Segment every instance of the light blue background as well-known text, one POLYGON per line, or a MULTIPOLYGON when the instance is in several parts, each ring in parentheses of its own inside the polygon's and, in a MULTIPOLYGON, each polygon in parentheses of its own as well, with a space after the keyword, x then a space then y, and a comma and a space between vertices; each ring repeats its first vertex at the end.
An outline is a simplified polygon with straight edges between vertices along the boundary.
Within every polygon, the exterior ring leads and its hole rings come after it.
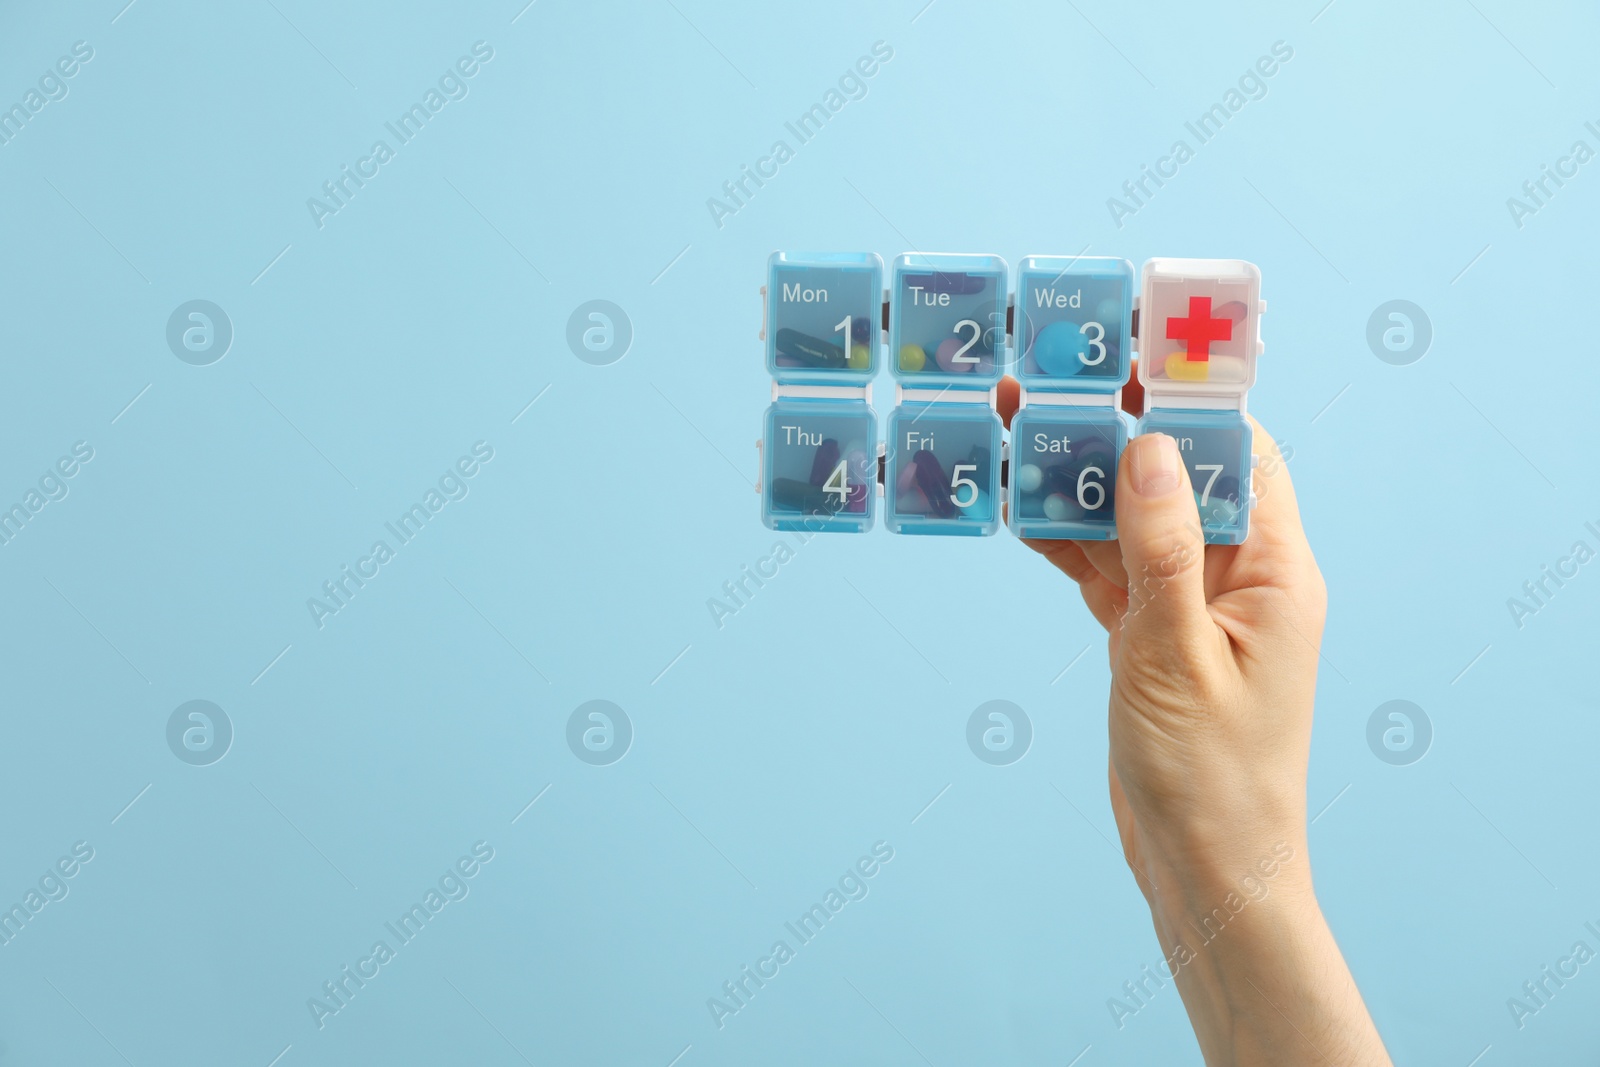
POLYGON ((0 954, 0 1064, 601 1063, 1143 1064, 1200 1062, 1172 986, 1118 1030, 1105 1002, 1161 952, 1115 841, 1106 794, 1104 640, 1067 581, 1009 538, 818 537, 719 630, 706 603, 778 539, 757 522, 755 439, 767 398, 756 291, 773 248, 920 250, 1246 257, 1263 269, 1267 350, 1250 408, 1284 442, 1331 597, 1308 794, 1313 853, 1322 902, 1396 1058, 1418 1064, 1572 1063, 1600 1046, 1600 963, 1590 965, 1519 1032, 1505 1003, 1600 920, 1593 788, 1600 563, 1591 563, 1519 631, 1505 602, 1599 522, 1593 320, 1600 162, 1590 163, 1519 230, 1505 202, 1600 120, 1594 11, 1580 4, 1311 2, 1235 5, 816 3, 773 8, 684 0, 417 5, 100 1, 5 7, 0 19, 0 102, 9 107, 78 39, 95 57, 0 153, 4 254, 0 259, 0 503, 9 506, 80 439, 96 456, 0 553, 5 825, 0 900, 10 904, 79 839, 96 857, 0 954), (477 840, 496 850, 471 886, 319 1032, 305 1004, 477 840), (495 459, 320 631, 305 603, 480 439, 495 459), (879 839, 895 859, 722 1030, 705 1005, 879 839), (480 39, 495 58, 321 230, 305 204, 480 39), (1294 58, 1120 230, 1105 204, 1280 39, 1294 58), (880 39, 894 59, 721 228, 705 205, 880 39), (1381 363, 1364 341, 1372 309, 1395 297, 1421 304, 1436 330, 1431 352, 1410 367, 1381 363), (1021 763, 989 767, 966 748, 966 717, 991 698, 1025 707, 1036 735, 1021 763), (621 763, 587 766, 565 744, 567 716, 595 697, 622 705, 637 735, 621 763), (167 716, 197 697, 223 706, 237 733, 223 761, 189 767, 166 748, 167 716), (190 367, 166 348, 167 316, 196 297, 225 307, 236 337, 220 363, 190 367), (1395 697, 1424 707, 1436 737, 1421 763, 1389 767, 1366 747, 1368 715, 1395 697), (581 363, 564 341, 572 309, 600 297, 627 309, 635 340, 614 366, 581 363))

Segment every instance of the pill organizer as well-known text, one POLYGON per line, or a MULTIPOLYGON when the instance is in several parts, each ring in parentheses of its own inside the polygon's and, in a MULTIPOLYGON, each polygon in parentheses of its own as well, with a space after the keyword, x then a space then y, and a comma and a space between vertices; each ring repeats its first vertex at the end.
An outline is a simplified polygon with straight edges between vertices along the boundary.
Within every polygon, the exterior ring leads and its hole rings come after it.
POLYGON ((1021 259, 1010 296, 1006 260, 989 254, 907 253, 894 258, 887 289, 882 261, 875 253, 774 253, 768 261, 761 332, 773 394, 759 447, 761 518, 772 529, 863 533, 872 527, 881 496, 886 528, 895 533, 982 536, 997 532, 1005 499, 1009 529, 1022 538, 1115 539, 1115 487, 1132 420, 1120 410, 1136 353, 1146 409, 1132 432, 1173 435, 1190 474, 1206 542, 1238 544, 1247 538, 1254 456, 1245 400, 1260 353, 1259 318, 1265 309, 1257 267, 1241 260, 1153 259, 1144 264, 1136 286, 1134 264, 1115 257, 1033 255, 1021 259), (871 401, 873 380, 885 355, 896 395, 881 445, 871 401), (997 383, 1009 370, 1022 386, 1008 439, 996 409, 997 383))

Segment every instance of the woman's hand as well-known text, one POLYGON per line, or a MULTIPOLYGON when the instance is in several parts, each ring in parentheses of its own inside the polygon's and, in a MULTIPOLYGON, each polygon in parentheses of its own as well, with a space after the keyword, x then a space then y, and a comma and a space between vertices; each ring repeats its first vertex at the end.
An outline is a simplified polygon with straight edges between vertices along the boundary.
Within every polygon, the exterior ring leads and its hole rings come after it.
MULTIPOLYGON (((1385 1064, 1389 1061, 1314 897, 1306 848, 1305 783, 1326 589, 1303 531, 1287 468, 1275 442, 1257 425, 1254 432, 1256 506, 1244 545, 1205 546, 1190 480, 1173 438, 1157 434, 1134 437, 1121 458, 1116 495, 1118 541, 1027 541, 1077 583, 1087 607, 1107 631, 1112 674, 1109 715, 1111 801, 1126 858, 1143 891, 1208 1064, 1385 1064)), ((1001 388, 1001 412, 1009 420, 1016 398, 1014 384, 1001 388)))

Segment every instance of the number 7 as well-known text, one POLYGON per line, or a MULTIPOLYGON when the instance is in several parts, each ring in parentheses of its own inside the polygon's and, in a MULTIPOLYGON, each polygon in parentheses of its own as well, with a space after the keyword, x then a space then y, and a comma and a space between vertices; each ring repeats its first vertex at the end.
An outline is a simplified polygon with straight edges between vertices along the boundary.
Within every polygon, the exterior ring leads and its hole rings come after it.
POLYGON ((1199 503, 1202 508, 1208 505, 1210 491, 1218 477, 1224 468, 1223 464, 1195 464, 1196 471, 1211 471, 1210 475, 1202 492, 1199 503))

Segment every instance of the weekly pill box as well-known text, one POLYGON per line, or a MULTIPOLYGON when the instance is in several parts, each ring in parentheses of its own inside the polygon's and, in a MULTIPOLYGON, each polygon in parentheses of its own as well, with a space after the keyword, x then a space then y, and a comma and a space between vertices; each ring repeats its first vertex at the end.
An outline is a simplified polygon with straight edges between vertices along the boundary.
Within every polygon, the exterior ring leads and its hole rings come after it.
POLYGON ((1129 437, 1155 431, 1173 436, 1187 467, 1206 542, 1236 544, 1248 538, 1254 459, 1246 403, 1260 353, 1260 271, 1244 260, 1156 258, 1139 267, 1117 257, 1031 255, 1021 258, 1012 285, 1004 258, 991 254, 905 253, 893 259, 886 288, 882 261, 875 253, 775 253, 769 258, 761 332, 773 394, 760 442, 762 519, 776 529, 865 533, 882 507, 885 528, 894 533, 985 537, 1005 524, 1020 537, 1106 541, 1116 537, 1116 482, 1129 437), (1009 369, 1021 384, 1018 408, 1007 432, 995 409, 997 382, 1009 369), (896 395, 881 435, 871 403, 872 381, 885 364, 896 395), (1137 363, 1145 410, 1137 423, 1121 411, 1121 394, 1137 363))

